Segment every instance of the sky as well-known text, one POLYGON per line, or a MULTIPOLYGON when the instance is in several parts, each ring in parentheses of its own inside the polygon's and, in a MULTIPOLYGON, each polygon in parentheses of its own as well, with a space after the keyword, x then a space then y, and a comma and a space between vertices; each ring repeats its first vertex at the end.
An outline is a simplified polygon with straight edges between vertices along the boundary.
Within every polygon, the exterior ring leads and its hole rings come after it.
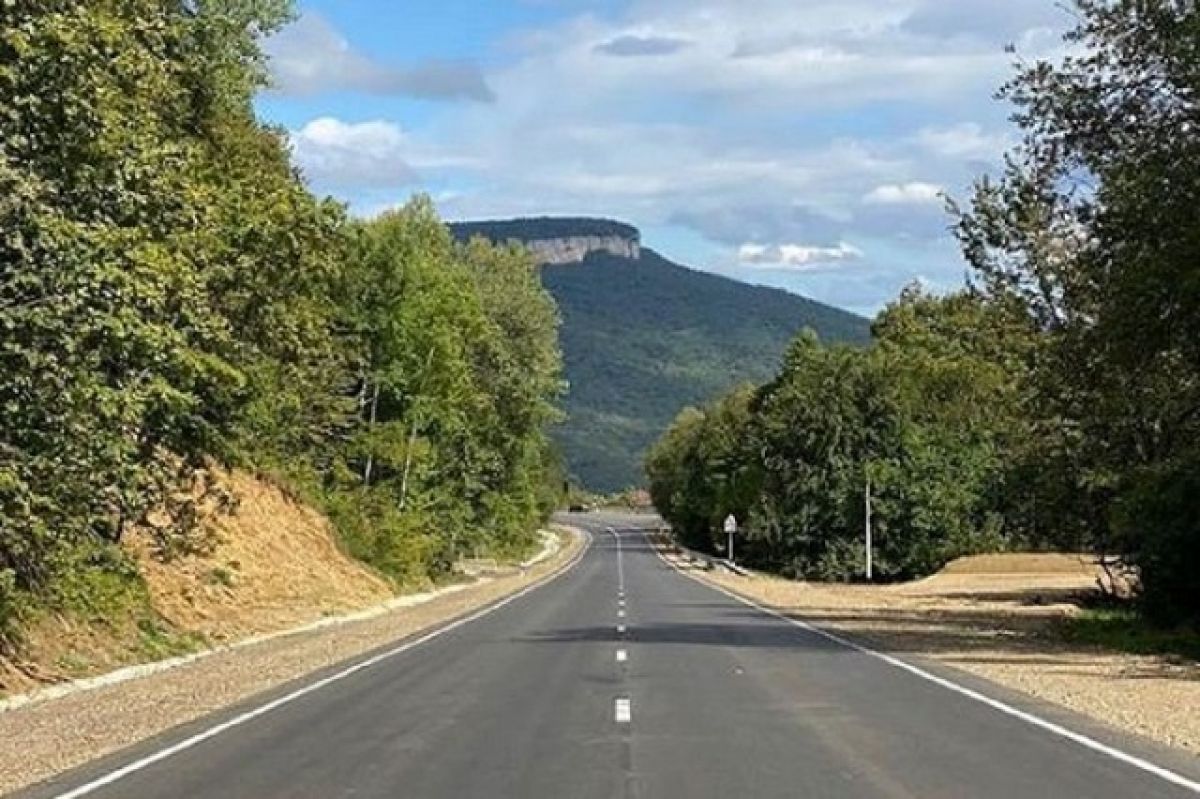
POLYGON ((641 228, 644 243, 680 263, 749 282, 775 286, 871 316, 912 281, 942 292, 963 285, 967 268, 949 231, 944 198, 967 199, 973 179, 996 169, 1017 135, 994 91, 1012 74, 1014 59, 1060 58, 1070 17, 1055 0, 592 0, 301 0, 296 21, 266 41, 273 85, 257 99, 262 117, 287 129, 295 161, 315 192, 338 197, 360 216, 373 216, 421 192, 430 195, 448 220, 541 215, 595 215, 628 221, 641 228))

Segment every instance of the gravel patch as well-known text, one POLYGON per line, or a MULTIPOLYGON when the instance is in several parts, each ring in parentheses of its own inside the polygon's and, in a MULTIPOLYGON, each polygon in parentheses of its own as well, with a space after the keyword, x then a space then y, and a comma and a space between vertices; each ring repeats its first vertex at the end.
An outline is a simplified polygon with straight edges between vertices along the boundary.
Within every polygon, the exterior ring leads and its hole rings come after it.
POLYGON ((584 537, 577 533, 562 533, 568 540, 553 556, 517 572, 436 596, 421 605, 398 608, 383 614, 350 623, 311 629, 219 652, 165 671, 111 685, 98 687, 0 713, 0 794, 12 792, 243 700, 267 690, 412 635, 509 595, 566 566, 583 547, 584 537))

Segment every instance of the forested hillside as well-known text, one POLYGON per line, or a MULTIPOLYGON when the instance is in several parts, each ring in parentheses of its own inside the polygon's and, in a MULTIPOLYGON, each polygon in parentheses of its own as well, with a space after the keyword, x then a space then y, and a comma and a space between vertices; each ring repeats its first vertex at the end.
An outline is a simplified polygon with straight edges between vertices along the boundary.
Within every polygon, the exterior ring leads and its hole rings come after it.
MULTIPOLYGON (((830 340, 861 343, 870 337, 866 319, 780 290, 757 287, 678 265, 643 247, 639 258, 625 258, 602 252, 593 252, 580 263, 543 266, 542 281, 558 303, 563 322, 561 335, 569 387, 565 403, 567 418, 555 433, 573 478, 592 490, 609 492, 645 482, 641 462, 644 451, 683 406, 709 400, 740 382, 764 380, 774 371, 788 341, 801 329, 812 328, 830 340)), ((529 219, 453 225, 457 236, 485 235, 525 240, 577 235, 637 235, 637 231, 623 224, 589 219, 529 219)))
POLYGON ((1197 257, 1200 247, 1200 112, 1196 49, 1200 12, 1194 5, 1079 2, 1079 27, 1067 37, 1075 54, 1060 62, 1023 65, 1001 94, 1012 102, 1025 140, 1008 157, 1003 175, 979 180, 970 203, 956 211, 956 231, 974 272, 971 290, 939 298, 909 289, 875 320, 876 347, 855 351, 801 335, 773 379, 681 415, 647 458, 655 504, 692 545, 711 549, 719 543, 718 524, 731 511, 744 521, 743 559, 786 574, 846 580, 863 574, 865 507, 872 506, 877 575, 891 580, 925 574, 960 554, 1014 546, 1091 551, 1116 577, 1109 588, 1133 585, 1141 611, 1159 624, 1200 624, 1200 305, 1197 257))
POLYGON ((545 433, 561 386, 556 313, 528 255, 519 249, 456 244, 425 199, 371 222, 349 222, 341 206, 312 197, 292 168, 283 135, 256 120, 251 101, 266 79, 260 39, 287 20, 287 3, 163 3, 144 0, 7 3, 0 11, 0 330, 0 649, 19 646, 22 622, 45 610, 104 620, 145 599, 139 574, 121 544, 132 529, 148 530, 161 559, 204 547, 202 509, 237 500, 205 478, 210 463, 240 466, 271 478, 329 513, 348 551, 400 585, 444 572, 461 552, 515 553, 530 545, 561 484, 545 433))

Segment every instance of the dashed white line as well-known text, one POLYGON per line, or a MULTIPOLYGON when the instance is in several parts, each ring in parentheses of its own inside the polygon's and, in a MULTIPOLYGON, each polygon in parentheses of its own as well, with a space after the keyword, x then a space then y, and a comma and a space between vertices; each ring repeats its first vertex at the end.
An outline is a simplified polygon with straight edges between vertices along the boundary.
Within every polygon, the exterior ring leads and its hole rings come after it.
POLYGON ((626 662, 628 658, 627 650, 623 649, 618 649, 616 652, 616 661, 620 663, 626 662))
POLYGON ((613 527, 608 527, 608 532, 613 535, 616 543, 617 553, 618 577, 618 590, 620 594, 624 593, 623 551, 620 536, 613 527))
POLYGON ((623 624, 618 624, 616 629, 618 634, 623 635, 627 632, 627 627, 623 624))
POLYGON ((616 723, 630 723, 632 715, 631 699, 622 697, 615 700, 614 709, 614 718, 616 723))

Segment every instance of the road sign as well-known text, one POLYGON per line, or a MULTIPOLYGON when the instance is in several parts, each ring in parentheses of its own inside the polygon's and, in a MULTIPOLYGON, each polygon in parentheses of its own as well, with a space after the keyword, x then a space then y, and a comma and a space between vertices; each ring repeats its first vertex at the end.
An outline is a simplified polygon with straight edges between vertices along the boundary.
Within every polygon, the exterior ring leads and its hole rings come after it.
POLYGON ((728 545, 727 554, 729 562, 732 564, 734 560, 734 535, 737 531, 737 522, 736 518, 733 514, 729 514, 724 521, 724 531, 727 535, 728 539, 728 545))

